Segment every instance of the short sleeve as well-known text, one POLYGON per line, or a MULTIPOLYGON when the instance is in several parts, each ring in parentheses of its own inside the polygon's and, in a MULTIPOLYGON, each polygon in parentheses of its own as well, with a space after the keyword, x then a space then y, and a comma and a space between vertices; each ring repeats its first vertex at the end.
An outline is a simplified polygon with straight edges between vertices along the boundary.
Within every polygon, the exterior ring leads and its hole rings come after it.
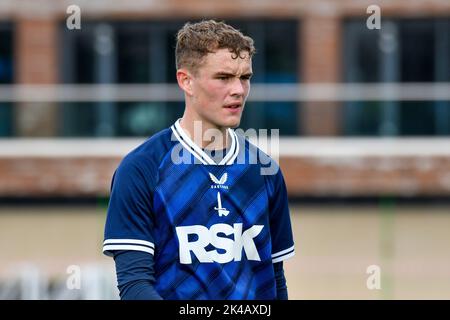
POLYGON ((275 263, 285 260, 293 256, 295 251, 290 216, 286 186, 281 170, 279 169, 276 174, 267 176, 266 177, 268 183, 270 219, 270 229, 272 244, 272 262, 275 263))
POLYGON ((112 179, 110 200, 109 202, 105 227, 103 249, 103 253, 108 256, 113 256, 115 250, 135 250, 149 253, 153 255, 155 248, 153 235, 154 215, 153 217, 152 203, 154 184, 151 179, 152 173, 141 163, 132 159, 124 159, 115 172, 112 179))

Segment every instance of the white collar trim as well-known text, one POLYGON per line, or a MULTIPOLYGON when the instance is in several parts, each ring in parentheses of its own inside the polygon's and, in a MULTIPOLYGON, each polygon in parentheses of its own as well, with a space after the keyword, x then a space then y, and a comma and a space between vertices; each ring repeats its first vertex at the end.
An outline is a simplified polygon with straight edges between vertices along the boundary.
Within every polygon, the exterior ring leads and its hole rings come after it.
POLYGON ((195 144, 189 136, 183 129, 180 124, 180 120, 179 118, 171 128, 174 134, 177 139, 182 145, 185 148, 195 157, 203 164, 208 165, 228 165, 232 164, 237 157, 239 150, 239 142, 236 133, 230 128, 226 129, 231 139, 231 146, 229 150, 225 156, 218 164, 206 153, 197 145, 195 144))

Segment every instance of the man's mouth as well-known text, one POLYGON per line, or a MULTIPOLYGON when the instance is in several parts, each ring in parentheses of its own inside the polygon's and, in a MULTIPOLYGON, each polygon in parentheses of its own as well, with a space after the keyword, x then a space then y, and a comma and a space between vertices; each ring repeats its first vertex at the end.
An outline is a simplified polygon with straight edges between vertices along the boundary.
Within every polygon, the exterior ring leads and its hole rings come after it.
POLYGON ((234 104, 230 104, 225 106, 225 108, 233 109, 237 109, 242 107, 242 104, 238 103, 234 104))

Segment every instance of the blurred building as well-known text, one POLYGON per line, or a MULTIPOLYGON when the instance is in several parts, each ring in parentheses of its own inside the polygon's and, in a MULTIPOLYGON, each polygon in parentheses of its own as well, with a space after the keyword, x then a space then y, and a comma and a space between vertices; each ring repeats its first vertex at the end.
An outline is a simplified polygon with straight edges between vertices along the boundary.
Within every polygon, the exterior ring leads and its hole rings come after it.
MULTIPOLYGON (((232 1, 71 1, 47 0, 24 1, 0 0, 0 82, 4 95, 9 94, 14 98, 0 98, 0 135, 4 138, 0 155, 0 197, 107 196, 111 174, 123 154, 146 137, 170 125, 183 113, 182 100, 141 101, 108 100, 92 101, 80 95, 80 100, 66 99, 61 95, 53 101, 15 98, 14 85, 84 85, 105 84, 130 85, 175 84, 174 44, 176 32, 185 22, 208 18, 224 20, 252 37, 256 41, 257 53, 253 59, 254 86, 269 84, 303 85, 323 83, 360 84, 382 83, 431 85, 441 83, 448 91, 450 79, 450 1, 417 0, 365 1, 358 0, 232 1), (71 30, 66 26, 67 8, 75 3, 81 9, 81 30, 71 30), (366 24, 368 17, 367 8, 375 3, 381 10, 381 29, 369 29, 366 24)), ((330 100, 308 99, 263 101, 250 97, 242 124, 242 128, 279 128, 281 137, 280 158, 291 196, 374 196, 383 195, 448 197, 450 193, 450 139, 450 101, 445 98, 417 99, 413 98, 383 99, 367 97, 330 100)))
POLYGON ((290 299, 447 298, 449 292, 448 205, 395 207, 396 199, 450 199, 450 0, 233 0, 223 1, 201 0, 0 0, 0 238, 2 257, 0 268, 0 299, 109 299, 118 297, 113 262, 101 254, 107 201, 112 174, 122 157, 149 136, 173 123, 183 112, 183 98, 175 83, 174 35, 185 22, 211 18, 224 20, 252 37, 258 49, 253 61, 252 90, 241 125, 243 129, 280 129, 279 150, 271 150, 279 159, 291 199, 306 200, 290 205, 297 255, 285 265, 290 299), (366 288, 367 266, 382 267, 382 291, 366 288), (76 4, 81 11, 81 29, 68 29, 67 20, 74 12, 67 9, 76 4), (374 4, 381 10, 381 29, 370 29, 366 23, 374 4), (350 200, 344 207, 324 206, 326 198, 350 200), (367 207, 355 207, 354 203, 361 199, 378 200, 367 207), (74 271, 79 269, 80 289, 71 288, 74 271), (320 205, 308 209, 307 198, 320 205))

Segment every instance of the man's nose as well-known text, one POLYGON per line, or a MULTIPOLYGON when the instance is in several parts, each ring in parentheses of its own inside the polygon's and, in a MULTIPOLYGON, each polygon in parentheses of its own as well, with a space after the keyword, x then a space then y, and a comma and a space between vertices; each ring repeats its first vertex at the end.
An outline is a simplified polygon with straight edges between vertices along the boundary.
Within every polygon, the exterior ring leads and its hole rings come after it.
POLYGON ((245 89, 241 79, 237 78, 234 78, 232 82, 231 95, 236 96, 244 96, 245 93, 245 89))

